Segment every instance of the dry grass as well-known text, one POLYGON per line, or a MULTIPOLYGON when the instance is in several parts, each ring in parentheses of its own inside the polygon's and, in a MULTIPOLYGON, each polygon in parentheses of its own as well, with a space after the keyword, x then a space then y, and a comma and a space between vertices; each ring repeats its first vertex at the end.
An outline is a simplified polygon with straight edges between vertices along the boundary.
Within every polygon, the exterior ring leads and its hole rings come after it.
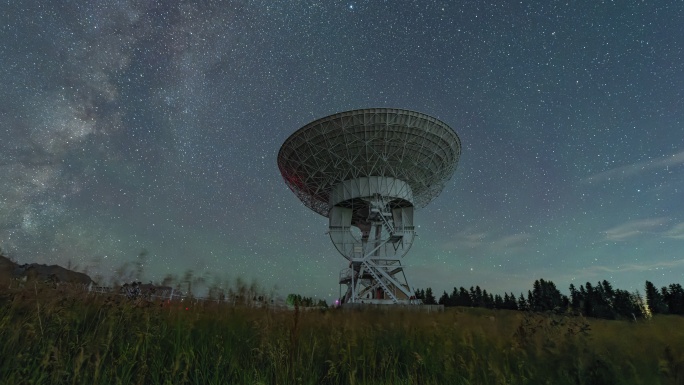
POLYGON ((161 307, 157 304, 134 304, 119 297, 93 296, 63 288, 29 285, 22 289, 3 289, 0 297, 0 383, 15 384, 238 384, 605 384, 684 384, 684 317, 657 317, 647 322, 601 321, 558 315, 457 308, 438 313, 364 311, 282 312, 208 304, 191 306, 189 311, 180 306, 161 307))

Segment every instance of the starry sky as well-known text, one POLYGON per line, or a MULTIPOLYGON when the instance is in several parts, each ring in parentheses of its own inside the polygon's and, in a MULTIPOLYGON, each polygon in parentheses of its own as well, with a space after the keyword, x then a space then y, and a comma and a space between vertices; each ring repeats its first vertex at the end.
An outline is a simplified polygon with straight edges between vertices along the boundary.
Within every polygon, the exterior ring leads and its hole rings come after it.
POLYGON ((283 1, 277 0, 175 1, 171 0, 7 1, 0 8, 0 248, 19 262, 71 264, 106 277, 145 251, 145 278, 152 281, 187 271, 232 279, 257 280, 262 287, 332 299, 338 296, 338 274, 346 265, 326 235, 327 219, 307 209, 284 184, 275 162, 279 147, 291 133, 314 119, 350 109, 378 107, 404 108, 429 114, 449 124, 462 139, 463 151, 458 169, 440 196, 416 214, 418 237, 405 261, 410 282, 417 287, 431 286, 437 294, 457 286, 479 285, 493 293, 528 291, 536 278, 550 279, 566 293, 568 285, 608 279, 616 288, 642 291, 645 279, 659 287, 684 280, 684 1, 583 1, 528 0, 516 1, 283 1))

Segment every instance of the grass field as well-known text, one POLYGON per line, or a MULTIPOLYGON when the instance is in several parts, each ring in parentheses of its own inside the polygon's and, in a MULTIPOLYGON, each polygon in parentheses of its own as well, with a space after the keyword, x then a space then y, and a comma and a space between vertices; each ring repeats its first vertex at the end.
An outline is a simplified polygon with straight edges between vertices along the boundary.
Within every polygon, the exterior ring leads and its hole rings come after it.
POLYGON ((441 313, 362 311, 273 311, 205 303, 184 307, 130 302, 121 297, 95 296, 67 289, 29 284, 25 289, 0 289, 0 383, 5 384, 646 384, 684 384, 684 317, 660 316, 640 322, 594 320, 560 315, 464 308, 449 309, 441 313))

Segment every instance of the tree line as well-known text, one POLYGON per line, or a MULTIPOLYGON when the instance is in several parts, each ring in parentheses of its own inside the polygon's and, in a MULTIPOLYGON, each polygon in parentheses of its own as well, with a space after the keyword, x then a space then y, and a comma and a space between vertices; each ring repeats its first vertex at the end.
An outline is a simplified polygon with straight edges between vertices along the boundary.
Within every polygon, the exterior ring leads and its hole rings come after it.
POLYGON ((307 297, 296 294, 289 294, 286 299, 286 303, 288 306, 311 307, 316 307, 327 308, 328 306, 326 302, 322 299, 318 300, 311 297, 307 297))
POLYGON ((649 317, 654 314, 667 314, 684 315, 684 290, 680 284, 671 284, 658 290, 650 281, 645 281, 645 298, 638 292, 631 293, 625 290, 616 289, 606 280, 593 284, 589 282, 576 288, 572 283, 569 287, 570 296, 562 294, 551 280, 537 279, 525 296, 522 292, 517 297, 514 293, 494 294, 477 286, 468 289, 455 287, 449 295, 445 290, 438 300, 430 287, 416 291, 416 296, 426 304, 440 304, 446 307, 459 306, 541 312, 553 311, 559 313, 567 313, 605 319, 633 319, 649 317))

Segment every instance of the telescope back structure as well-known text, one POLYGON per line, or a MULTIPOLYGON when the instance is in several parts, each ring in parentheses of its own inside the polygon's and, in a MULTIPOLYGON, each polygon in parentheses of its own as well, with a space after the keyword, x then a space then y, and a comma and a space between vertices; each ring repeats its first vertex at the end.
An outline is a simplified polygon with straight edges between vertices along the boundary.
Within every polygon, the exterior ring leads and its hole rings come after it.
POLYGON ((375 108, 348 111, 330 115, 310 123, 293 133, 283 144, 278 155, 278 166, 287 185, 306 206, 329 219, 329 235, 338 252, 349 261, 349 267, 341 271, 339 279, 340 286, 346 285, 345 294, 340 297, 342 303, 421 303, 415 297, 415 290, 408 283, 401 260, 410 248, 415 237, 414 209, 424 207, 440 193, 456 169, 461 151, 460 139, 454 131, 442 121, 421 113, 401 109, 375 108))

